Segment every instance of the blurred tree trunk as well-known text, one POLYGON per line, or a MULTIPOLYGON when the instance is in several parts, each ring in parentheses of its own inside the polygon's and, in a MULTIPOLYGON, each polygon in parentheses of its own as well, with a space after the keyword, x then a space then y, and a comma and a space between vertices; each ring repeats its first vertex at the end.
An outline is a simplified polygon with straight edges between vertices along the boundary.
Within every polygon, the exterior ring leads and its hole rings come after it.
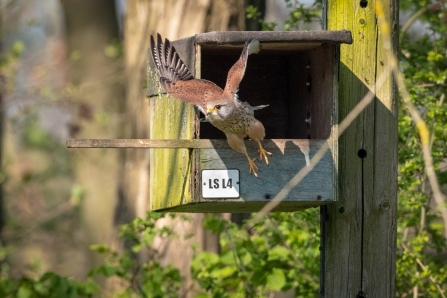
MULTIPOLYGON (((124 94, 122 68, 122 62, 106 54, 105 49, 114 42, 118 41, 119 33, 115 11, 114 1, 106 0, 63 0, 66 18, 67 38, 71 67, 69 73, 69 79, 73 87, 72 100, 77 108, 76 138, 106 138, 111 139, 123 137, 122 123, 125 105, 124 94)), ((114 237, 114 213, 117 203, 118 191, 119 149, 76 149, 71 151, 75 157, 74 165, 76 181, 85 192, 81 210, 83 224, 87 234, 87 247, 93 243, 103 243, 112 244, 114 237)), ((92 254, 92 264, 87 264, 86 270, 97 264, 99 260, 92 254)))
MULTIPOLYGON (((4 103, 3 99, 4 89, 4 81, 5 79, 2 73, 0 71, 0 165, 2 166, 0 174, 2 176, 0 179, 0 241, 3 240, 3 230, 5 222, 5 209, 4 205, 5 205, 3 194, 3 186, 4 180, 3 175, 4 177, 3 170, 3 151, 4 129, 4 103)), ((4 51, 2 43, 0 41, 0 57, 3 57, 4 51)), ((2 20, 0 20, 0 26, 4 26, 2 20)))
MULTIPOLYGON (((199 1, 171 0, 167 1, 127 0, 127 7, 124 30, 125 42, 125 63, 128 87, 126 97, 129 128, 129 137, 134 138, 149 138, 149 107, 144 88, 146 79, 147 59, 147 51, 149 47, 149 36, 158 33, 171 40, 175 40, 207 31, 244 30, 245 16, 244 0, 203 0, 199 1)), ((191 285, 189 260, 193 257, 191 246, 194 242, 199 244, 199 249, 217 251, 218 247, 217 238, 204 230, 202 226, 203 214, 190 214, 191 222, 176 224, 175 220, 171 223, 180 235, 179 239, 161 243, 160 251, 164 252, 164 260, 178 267, 187 279, 183 289, 183 293, 187 292, 191 285), (187 235, 195 235, 191 238, 185 239, 187 235)), ((126 200, 123 209, 129 211, 121 221, 127 221, 134 216, 144 217, 148 207, 149 197, 149 150, 127 149, 126 154, 126 169, 124 175, 123 193, 126 200)))

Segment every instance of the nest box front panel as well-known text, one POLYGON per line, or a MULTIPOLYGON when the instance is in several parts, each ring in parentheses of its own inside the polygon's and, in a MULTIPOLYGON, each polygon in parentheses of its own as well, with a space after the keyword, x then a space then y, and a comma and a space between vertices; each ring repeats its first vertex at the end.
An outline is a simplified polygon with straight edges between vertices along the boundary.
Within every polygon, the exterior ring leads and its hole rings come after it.
MULTIPOLYGON (((228 149, 200 149, 200 165, 201 169, 238 169, 240 174, 240 199, 224 199, 227 201, 242 202, 260 202, 259 207, 275 197, 301 169, 309 165, 311 159, 315 154, 327 141, 321 140, 311 142, 307 140, 274 139, 263 142, 264 148, 273 154, 268 165, 261 163, 258 164, 260 170, 258 179, 252 175, 245 169, 246 163, 246 159, 244 155, 240 154, 234 154, 234 150, 228 149)), ((291 188, 284 201, 309 201, 326 202, 334 199, 333 186, 333 159, 330 151, 328 151, 323 158, 307 176, 296 186, 291 188)), ((210 187, 207 180, 200 180, 197 189, 210 187)), ((253 142, 253 146, 247 145, 249 152, 256 157, 256 147, 253 141, 246 142, 253 142)), ((213 201, 210 199, 205 199, 201 198, 200 201, 213 201)))
MULTIPOLYGON (((284 201, 323 203, 336 200, 336 162, 334 158, 337 149, 331 136, 337 124, 336 82, 338 46, 298 44, 283 46, 279 44, 271 45, 262 42, 263 47, 260 53, 249 57, 247 69, 238 93, 240 101, 247 101, 253 106, 266 104, 270 106, 255 112, 255 117, 262 122, 266 130, 266 139, 263 143, 266 149, 274 154, 269 158, 269 166, 262 162, 257 163, 260 170, 258 179, 249 173, 245 156, 230 149, 200 149, 198 165, 200 169, 240 169, 240 199, 225 199, 226 202, 248 202, 259 203, 255 210, 259 209, 283 189, 292 178, 303 168, 309 165, 309 160, 326 143, 330 149, 312 171, 296 186, 292 188, 284 201)), ((228 70, 238 58, 241 48, 215 45, 198 46, 200 62, 195 65, 200 68, 201 78, 212 81, 224 88, 228 70)), ((224 134, 208 123, 200 123, 200 138, 205 139, 225 138, 224 134)), ((195 201, 211 202, 201 197, 200 188, 207 187, 206 181, 197 180, 195 201)), ((256 142, 247 139, 245 142, 250 156, 258 157, 256 142)))

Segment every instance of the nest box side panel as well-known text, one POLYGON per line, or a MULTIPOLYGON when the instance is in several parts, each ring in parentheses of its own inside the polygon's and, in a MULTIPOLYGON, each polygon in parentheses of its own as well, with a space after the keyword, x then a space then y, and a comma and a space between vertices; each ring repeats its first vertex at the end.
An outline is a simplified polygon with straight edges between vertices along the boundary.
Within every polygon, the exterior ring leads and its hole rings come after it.
MULTIPOLYGON (((150 149, 150 210, 159 210, 174 207, 191 201, 191 180, 192 149, 150 149)), ((153 64, 151 55, 149 52, 148 79, 148 84, 153 84, 148 89, 148 95, 150 98, 150 139, 193 139, 195 134, 194 123, 195 112, 193 106, 180 101, 166 94, 163 89, 159 86, 157 74, 153 64)), ((194 51, 194 42, 193 38, 188 38, 173 42, 173 44, 181 58, 188 66, 192 73, 194 73, 194 64, 195 60, 194 51)))
POLYGON ((327 45, 314 49, 312 52, 310 63, 311 83, 310 100, 312 103, 310 106, 310 113, 311 119, 309 133, 310 138, 318 138, 327 139, 331 143, 333 181, 332 188, 334 200, 338 200, 338 77, 339 45, 327 45), (324 85, 324 89, 319 87, 324 85))

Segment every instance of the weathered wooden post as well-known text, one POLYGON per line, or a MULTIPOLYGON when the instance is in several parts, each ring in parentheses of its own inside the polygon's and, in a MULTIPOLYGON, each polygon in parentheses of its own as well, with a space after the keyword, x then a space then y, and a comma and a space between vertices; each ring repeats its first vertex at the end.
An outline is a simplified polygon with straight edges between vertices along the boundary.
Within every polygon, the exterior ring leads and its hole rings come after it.
POLYGON ((395 296, 397 176, 397 91, 391 73, 387 73, 387 81, 379 88, 374 87, 377 80, 387 69, 388 63, 386 53, 382 46, 382 36, 377 23, 377 18, 374 6, 375 2, 381 1, 391 28, 391 34, 396 52, 398 32, 398 0, 379 0, 375 1, 359 0, 326 0, 327 30, 352 30, 353 44, 348 46, 341 45, 339 84, 339 119, 342 120, 363 97, 371 89, 377 97, 351 125, 339 140, 339 201, 334 204, 322 207, 322 297, 358 297, 379 298, 395 296))

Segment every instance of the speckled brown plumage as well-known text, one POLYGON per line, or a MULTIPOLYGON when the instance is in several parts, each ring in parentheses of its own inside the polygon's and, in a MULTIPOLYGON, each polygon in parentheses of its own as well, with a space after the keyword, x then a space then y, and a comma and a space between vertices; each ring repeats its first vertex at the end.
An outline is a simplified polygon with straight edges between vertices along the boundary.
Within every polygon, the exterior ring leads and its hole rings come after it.
POLYGON ((211 81, 195 79, 167 39, 163 44, 161 36, 157 33, 157 45, 152 36, 150 40, 152 56, 160 77, 160 83, 166 92, 178 99, 196 105, 205 115, 211 124, 225 133, 229 144, 235 151, 245 154, 249 162, 250 172, 256 176, 258 168, 248 154, 243 140, 247 135, 259 144, 260 161, 264 158, 267 164, 270 153, 264 150, 260 142, 265 136, 265 130, 261 122, 254 118, 254 110, 263 108, 268 105, 253 107, 246 102, 239 101, 237 94, 239 85, 243 78, 247 64, 248 56, 253 53, 258 53, 260 49, 260 44, 258 40, 248 40, 245 44, 239 59, 229 70, 225 87, 223 90, 211 81))

